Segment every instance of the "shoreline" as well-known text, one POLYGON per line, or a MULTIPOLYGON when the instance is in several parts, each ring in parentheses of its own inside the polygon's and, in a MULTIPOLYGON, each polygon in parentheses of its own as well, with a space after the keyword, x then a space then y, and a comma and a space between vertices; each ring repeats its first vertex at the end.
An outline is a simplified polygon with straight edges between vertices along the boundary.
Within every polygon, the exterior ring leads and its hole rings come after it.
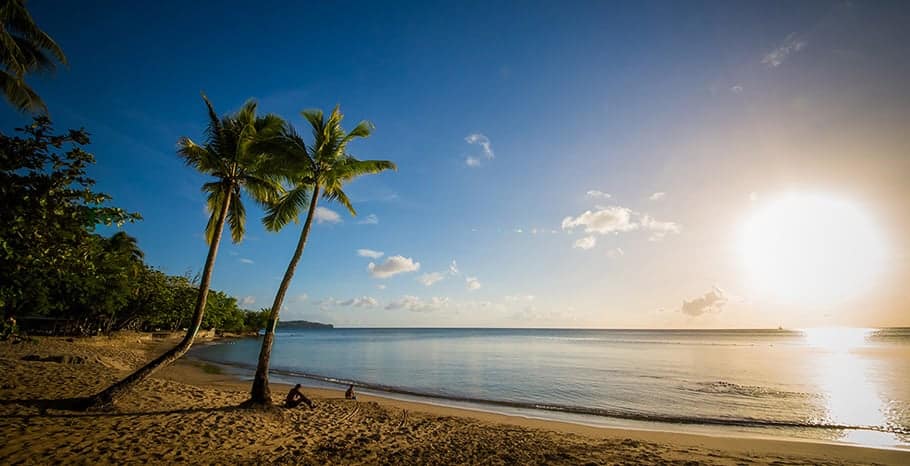
MULTIPOLYGON (((89 462, 341 464, 474 464, 478 463, 533 464, 751 464, 910 464, 910 451, 811 441, 751 438, 590 426, 400 400, 360 393, 357 401, 344 400, 342 390, 307 388, 303 389, 316 403, 315 409, 248 409, 238 407, 248 398, 249 382, 233 374, 211 369, 212 363, 186 358, 163 370, 118 402, 116 412, 80 413, 36 408, 36 401, 90 395, 172 346, 173 340, 156 340, 147 335, 132 335, 84 339, 42 338, 23 344, 0 343, 0 369, 8 376, 0 387, 0 436, 8 440, 0 448, 0 462, 89 462)), ((280 401, 289 385, 272 383, 273 399, 280 401)))
MULTIPOLYGON (((688 434, 727 438, 773 440, 817 443, 910 452, 910 445, 901 444, 897 438, 892 437, 894 443, 889 443, 876 435, 906 435, 906 430, 884 430, 871 427, 845 425, 805 424, 743 419, 699 418, 641 415, 609 412, 599 409, 538 403, 439 395, 393 386, 385 386, 292 370, 272 369, 270 375, 272 381, 292 381, 313 389, 344 390, 349 383, 353 383, 359 393, 366 393, 377 399, 411 402, 423 405, 446 407, 471 413, 476 412, 549 422, 564 423, 592 428, 688 434), (843 432, 841 439, 810 435, 800 435, 792 430, 843 432), (848 438, 864 438, 864 442, 844 440, 848 438), (775 434, 774 429, 788 429, 775 434)), ((192 351, 185 357, 221 367, 234 374, 238 380, 251 379, 255 366, 210 359, 192 351)), ((216 338, 203 343, 207 346, 226 343, 216 338)))
MULTIPOLYGON (((853 463, 909 464, 910 460, 910 450, 898 447, 867 445, 793 437, 788 438, 721 432, 722 427, 717 426, 717 433, 688 432, 632 427, 599 426, 573 422, 532 417, 446 405, 444 399, 440 399, 440 403, 433 403, 431 397, 426 401, 406 400, 378 394, 357 392, 358 401, 376 402, 382 406, 389 406, 437 416, 450 416, 468 418, 486 422, 574 434, 596 439, 629 440, 643 442, 665 443, 679 446, 708 448, 733 453, 760 455, 787 453, 801 456, 843 460, 853 463)), ((244 368, 195 357, 179 360, 172 368, 172 377, 182 382, 203 386, 215 384, 219 387, 246 392, 250 387, 250 381, 235 373, 210 374, 205 371, 203 365, 214 365, 235 370, 244 368)), ((306 394, 325 399, 343 396, 344 388, 334 389, 302 385, 306 394)), ((270 381, 274 400, 287 391, 294 385, 286 383, 270 381)), ((219 344, 216 340, 207 344, 219 344)))

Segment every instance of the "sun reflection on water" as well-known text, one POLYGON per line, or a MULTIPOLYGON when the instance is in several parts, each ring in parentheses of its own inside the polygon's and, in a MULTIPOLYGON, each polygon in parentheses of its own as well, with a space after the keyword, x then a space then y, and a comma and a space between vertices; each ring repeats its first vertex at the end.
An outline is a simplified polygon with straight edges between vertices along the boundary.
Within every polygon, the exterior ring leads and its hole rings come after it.
POLYGON ((869 337, 875 329, 864 328, 826 327, 824 328, 816 328, 804 329, 803 333, 809 346, 823 348, 827 350, 840 352, 849 350, 866 345, 869 337))
MULTIPOLYGON (((869 346, 869 336, 873 333, 873 329, 861 328, 816 328, 803 330, 807 345, 815 349, 815 380, 824 396, 826 416, 823 423, 847 426, 883 426, 887 423, 885 402, 880 395, 881 390, 871 376, 875 369, 872 360, 863 356, 861 350, 869 346)), ((895 442, 894 434, 867 430, 848 430, 843 433, 842 441, 885 445, 895 442)))

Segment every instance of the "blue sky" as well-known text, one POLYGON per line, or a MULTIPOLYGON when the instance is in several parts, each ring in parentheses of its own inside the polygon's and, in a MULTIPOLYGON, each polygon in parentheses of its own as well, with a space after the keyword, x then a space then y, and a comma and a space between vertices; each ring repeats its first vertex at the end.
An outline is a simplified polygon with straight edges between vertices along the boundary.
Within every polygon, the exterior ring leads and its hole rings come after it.
MULTIPOLYGON (((899 2, 449 2, 312 4, 280 2, 162 2, 143 10, 127 2, 87 2, 87 6, 35 0, 29 4, 38 23, 62 45, 72 65, 53 76, 33 80, 59 128, 84 126, 92 133, 99 189, 115 196, 115 204, 143 214, 145 221, 125 228, 139 239, 150 263, 172 274, 199 270, 205 257, 202 177, 182 165, 174 153, 178 136, 200 139, 206 118, 199 93, 204 90, 221 113, 236 110, 248 97, 258 99, 262 111, 278 113, 303 128, 299 110, 341 105, 350 127, 363 118, 377 125, 373 136, 350 147, 355 156, 395 160, 400 170, 357 180, 348 190, 360 215, 353 219, 335 205, 323 204, 342 218, 316 225, 290 291, 284 318, 307 318, 343 325, 597 327, 750 327, 907 324, 908 243, 908 151, 910 10, 899 2), (737 229, 767 200, 791 191, 819 193, 856 202, 881 234, 887 257, 873 287, 839 301, 806 303, 772 299, 751 289, 737 252, 737 229), (377 279, 367 266, 399 255, 419 264, 419 269, 377 279), (377 260, 357 255, 358 248, 384 252, 377 260)), ((248 237, 240 244, 223 247, 212 283, 256 309, 270 304, 299 232, 295 224, 279 234, 264 232, 258 221, 262 212, 249 205, 248 237)), ((25 119, 5 107, 0 112, 4 131, 25 119)))

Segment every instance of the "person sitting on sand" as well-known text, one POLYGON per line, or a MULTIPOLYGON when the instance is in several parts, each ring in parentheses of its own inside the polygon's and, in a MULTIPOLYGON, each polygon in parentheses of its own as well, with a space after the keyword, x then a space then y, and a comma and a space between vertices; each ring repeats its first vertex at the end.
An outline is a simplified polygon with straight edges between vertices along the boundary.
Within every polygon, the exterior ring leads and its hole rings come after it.
POLYGON ((286 407, 290 408, 294 408, 301 404, 301 403, 305 403, 310 409, 314 408, 314 403, 309 399, 305 396, 301 390, 301 384, 297 384, 295 387, 290 390, 286 398, 286 407))
POLYGON ((352 383, 347 389, 345 393, 345 399, 352 400, 356 400, 356 397, 354 393, 354 386, 352 383))

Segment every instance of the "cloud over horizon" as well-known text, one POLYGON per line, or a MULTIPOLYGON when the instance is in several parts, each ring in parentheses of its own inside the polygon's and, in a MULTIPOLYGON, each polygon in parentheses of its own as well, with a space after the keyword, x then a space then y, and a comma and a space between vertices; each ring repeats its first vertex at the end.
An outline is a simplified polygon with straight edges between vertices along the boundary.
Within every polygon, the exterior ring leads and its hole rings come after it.
POLYGON ((586 250, 593 248, 596 244, 596 238, 592 235, 588 235, 590 236, 583 237, 575 241, 572 248, 577 248, 581 249, 586 250))
POLYGON ((481 284, 478 278, 476 277, 467 277, 465 278, 466 284, 466 288, 470 291, 476 290, 480 288, 481 284))
POLYGON ((375 298, 368 296, 360 296, 362 297, 352 298, 347 300, 339 303, 340 305, 345 306, 351 306, 361 308, 365 308, 374 307, 378 306, 378 302, 375 298))
POLYGON ((674 222, 666 221, 659 221, 646 214, 642 214, 620 206, 609 206, 607 207, 598 207, 594 210, 587 210, 576 217, 568 216, 562 220, 561 227, 564 231, 571 232, 580 227, 588 235, 575 241, 572 248, 591 249, 596 245, 596 239, 593 234, 605 235, 640 230, 650 232, 649 241, 660 241, 670 234, 678 234, 682 231, 680 225, 674 222))
POLYGON ((632 210, 617 206, 611 206, 594 211, 588 210, 576 217, 567 216, 563 220, 561 224, 563 230, 572 230, 578 227, 583 227, 585 233, 590 233, 607 234, 635 230, 639 226, 632 221, 632 210))
POLYGON ((680 310, 684 314, 694 317, 698 317, 707 313, 716 312, 720 312, 728 301, 723 290, 715 285, 712 290, 702 296, 689 301, 684 300, 680 310))
POLYGON ((400 299, 388 303, 385 307, 386 310, 397 310, 402 309, 414 312, 431 312, 439 310, 447 306, 449 302, 449 298, 445 297, 433 297, 428 300, 424 300, 416 296, 410 295, 404 295, 400 299))
POLYGON ((444 279, 444 274, 439 272, 433 272, 420 275, 417 280, 425 286, 429 287, 438 282, 444 279))
POLYGON ((369 262, 368 269, 373 277, 383 279, 402 273, 417 271, 420 267, 420 263, 413 261, 413 259, 398 255, 386 258, 386 261, 378 265, 372 262, 369 262))

